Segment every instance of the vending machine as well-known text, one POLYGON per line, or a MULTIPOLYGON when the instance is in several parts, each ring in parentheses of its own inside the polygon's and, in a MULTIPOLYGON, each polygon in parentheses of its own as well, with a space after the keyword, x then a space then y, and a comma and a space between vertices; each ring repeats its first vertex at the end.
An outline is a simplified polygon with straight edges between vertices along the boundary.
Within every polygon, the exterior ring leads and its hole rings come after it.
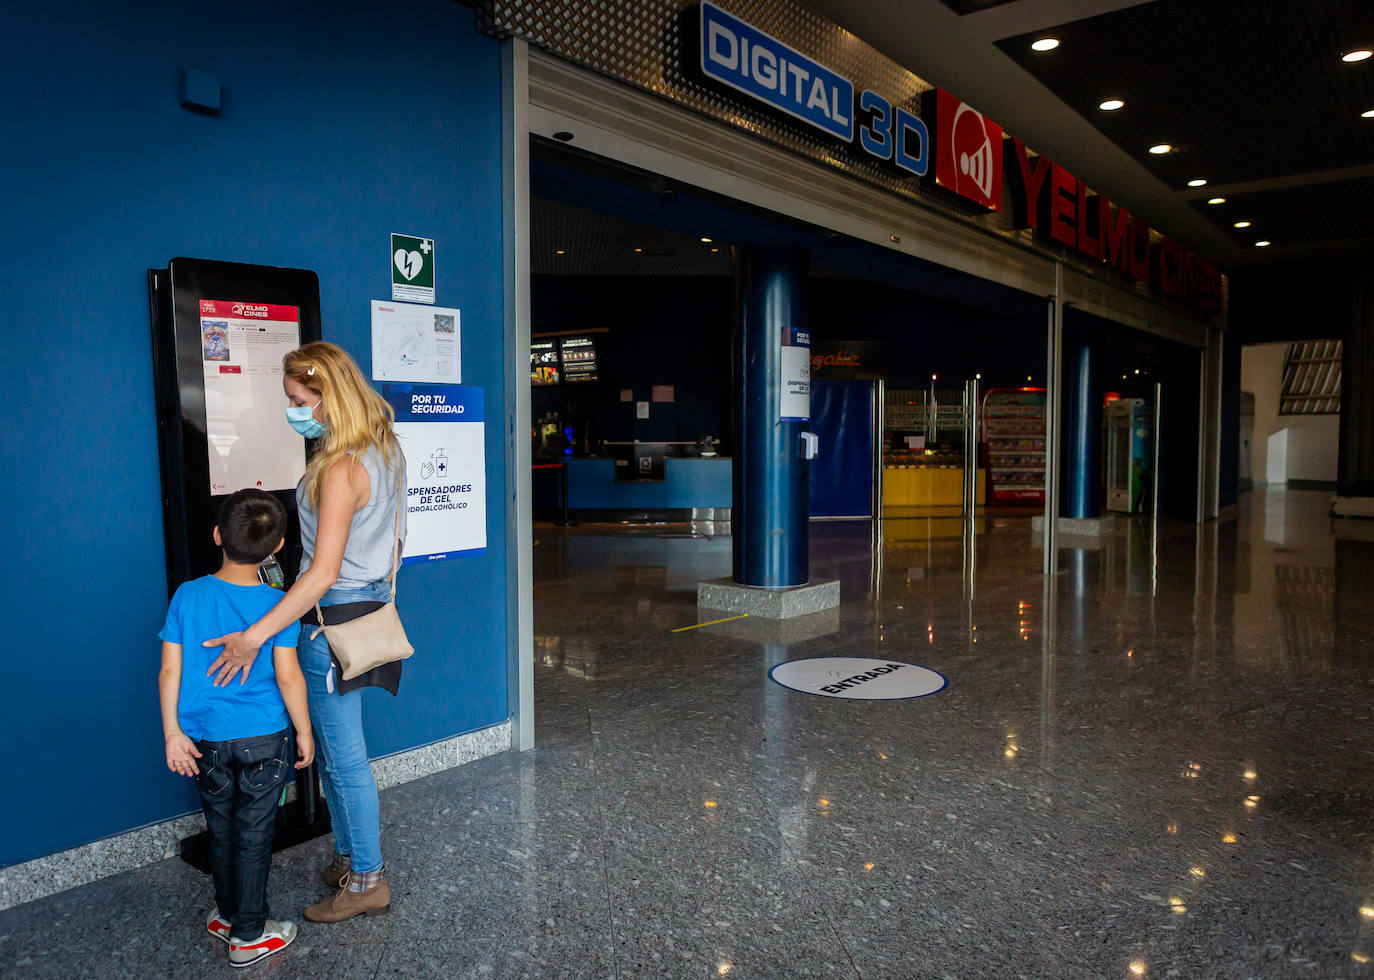
POLYGON ((1149 484, 1153 455, 1153 409, 1141 398, 1124 398, 1109 401, 1104 408, 1104 430, 1106 470, 1106 504, 1108 510, 1125 513, 1138 513, 1144 510, 1146 503, 1146 488, 1149 484))

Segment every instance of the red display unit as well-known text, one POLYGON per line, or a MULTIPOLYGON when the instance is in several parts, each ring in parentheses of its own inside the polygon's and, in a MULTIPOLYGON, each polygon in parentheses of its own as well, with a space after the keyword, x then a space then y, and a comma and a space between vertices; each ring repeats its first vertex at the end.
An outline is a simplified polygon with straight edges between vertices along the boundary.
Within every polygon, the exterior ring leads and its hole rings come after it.
POLYGON ((983 405, 984 434, 991 501, 999 503, 1044 504, 1046 449, 1046 391, 1040 388, 993 388, 986 393, 983 405))

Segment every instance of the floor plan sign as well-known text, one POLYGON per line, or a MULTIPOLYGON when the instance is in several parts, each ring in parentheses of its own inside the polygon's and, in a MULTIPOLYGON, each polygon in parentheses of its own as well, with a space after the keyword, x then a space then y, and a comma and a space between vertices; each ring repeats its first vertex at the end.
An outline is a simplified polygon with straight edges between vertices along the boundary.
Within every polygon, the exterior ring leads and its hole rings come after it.
POLYGON ((375 381, 456 384, 461 381, 460 309, 372 300, 371 306, 372 350, 372 377, 375 381))

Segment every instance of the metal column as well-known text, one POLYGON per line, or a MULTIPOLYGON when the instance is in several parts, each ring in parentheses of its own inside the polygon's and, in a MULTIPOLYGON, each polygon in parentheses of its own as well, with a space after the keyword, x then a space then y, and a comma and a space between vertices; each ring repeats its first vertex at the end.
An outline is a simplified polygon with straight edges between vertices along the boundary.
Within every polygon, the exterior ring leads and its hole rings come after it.
POLYGON ((975 379, 966 382, 964 396, 965 413, 964 452, 964 486, 963 491, 964 513, 971 517, 976 514, 977 502, 978 446, 979 408, 979 382, 975 379))
POLYGON ((736 408, 733 479, 733 579, 739 584, 768 588, 785 588, 806 584, 809 574, 809 470, 799 445, 808 420, 782 419, 780 408, 784 383, 783 346, 785 331, 808 331, 806 303, 810 257, 804 248, 752 247, 734 249, 735 304, 734 373, 736 408))
POLYGON ((1057 571, 1057 526, 1059 511, 1060 424, 1061 410, 1063 311, 1062 288, 1062 264, 1056 261, 1054 287, 1050 300, 1048 313, 1047 348, 1045 490, 1043 549, 1043 574, 1050 575, 1057 571))
POLYGON ((1153 414, 1153 446, 1151 508, 1151 596, 1157 595, 1158 579, 1158 530, 1160 510, 1160 498, 1161 479, 1160 475, 1162 431, 1162 384, 1156 381, 1155 388, 1153 414))
POLYGON ((1068 360, 1070 372, 1068 390, 1068 408, 1063 420, 1068 432, 1067 484, 1064 488, 1064 517, 1096 519, 1100 514, 1100 489, 1102 425, 1102 389, 1100 377, 1101 341, 1099 337, 1085 332, 1074 331, 1071 335, 1068 360))

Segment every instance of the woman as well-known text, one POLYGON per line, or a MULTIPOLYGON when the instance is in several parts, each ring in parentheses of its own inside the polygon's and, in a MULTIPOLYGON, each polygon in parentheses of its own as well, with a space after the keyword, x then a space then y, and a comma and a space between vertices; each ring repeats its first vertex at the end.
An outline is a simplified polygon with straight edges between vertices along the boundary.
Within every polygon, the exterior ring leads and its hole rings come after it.
MULTIPOLYGON (((401 664, 388 665, 345 684, 334 665, 325 635, 312 639, 317 623, 314 605, 363 604, 326 614, 330 623, 359 616, 389 598, 397 515, 403 493, 404 458, 393 429, 394 412, 366 381, 349 354, 331 343, 308 344, 283 358, 287 419, 299 434, 318 441, 296 492, 304 554, 298 579, 273 610, 246 630, 205 643, 225 648, 210 669, 219 684, 228 684, 241 669, 246 675, 262 643, 297 619, 303 620, 298 655, 307 681, 310 714, 322 767, 321 776, 335 836, 334 860, 324 871, 325 882, 338 893, 304 910, 307 920, 336 923, 363 913, 374 915, 389 911, 390 894, 381 853, 378 794, 363 736, 360 686, 377 685, 396 691, 401 664)), ((402 506, 400 537, 405 538, 405 515, 402 506)))

